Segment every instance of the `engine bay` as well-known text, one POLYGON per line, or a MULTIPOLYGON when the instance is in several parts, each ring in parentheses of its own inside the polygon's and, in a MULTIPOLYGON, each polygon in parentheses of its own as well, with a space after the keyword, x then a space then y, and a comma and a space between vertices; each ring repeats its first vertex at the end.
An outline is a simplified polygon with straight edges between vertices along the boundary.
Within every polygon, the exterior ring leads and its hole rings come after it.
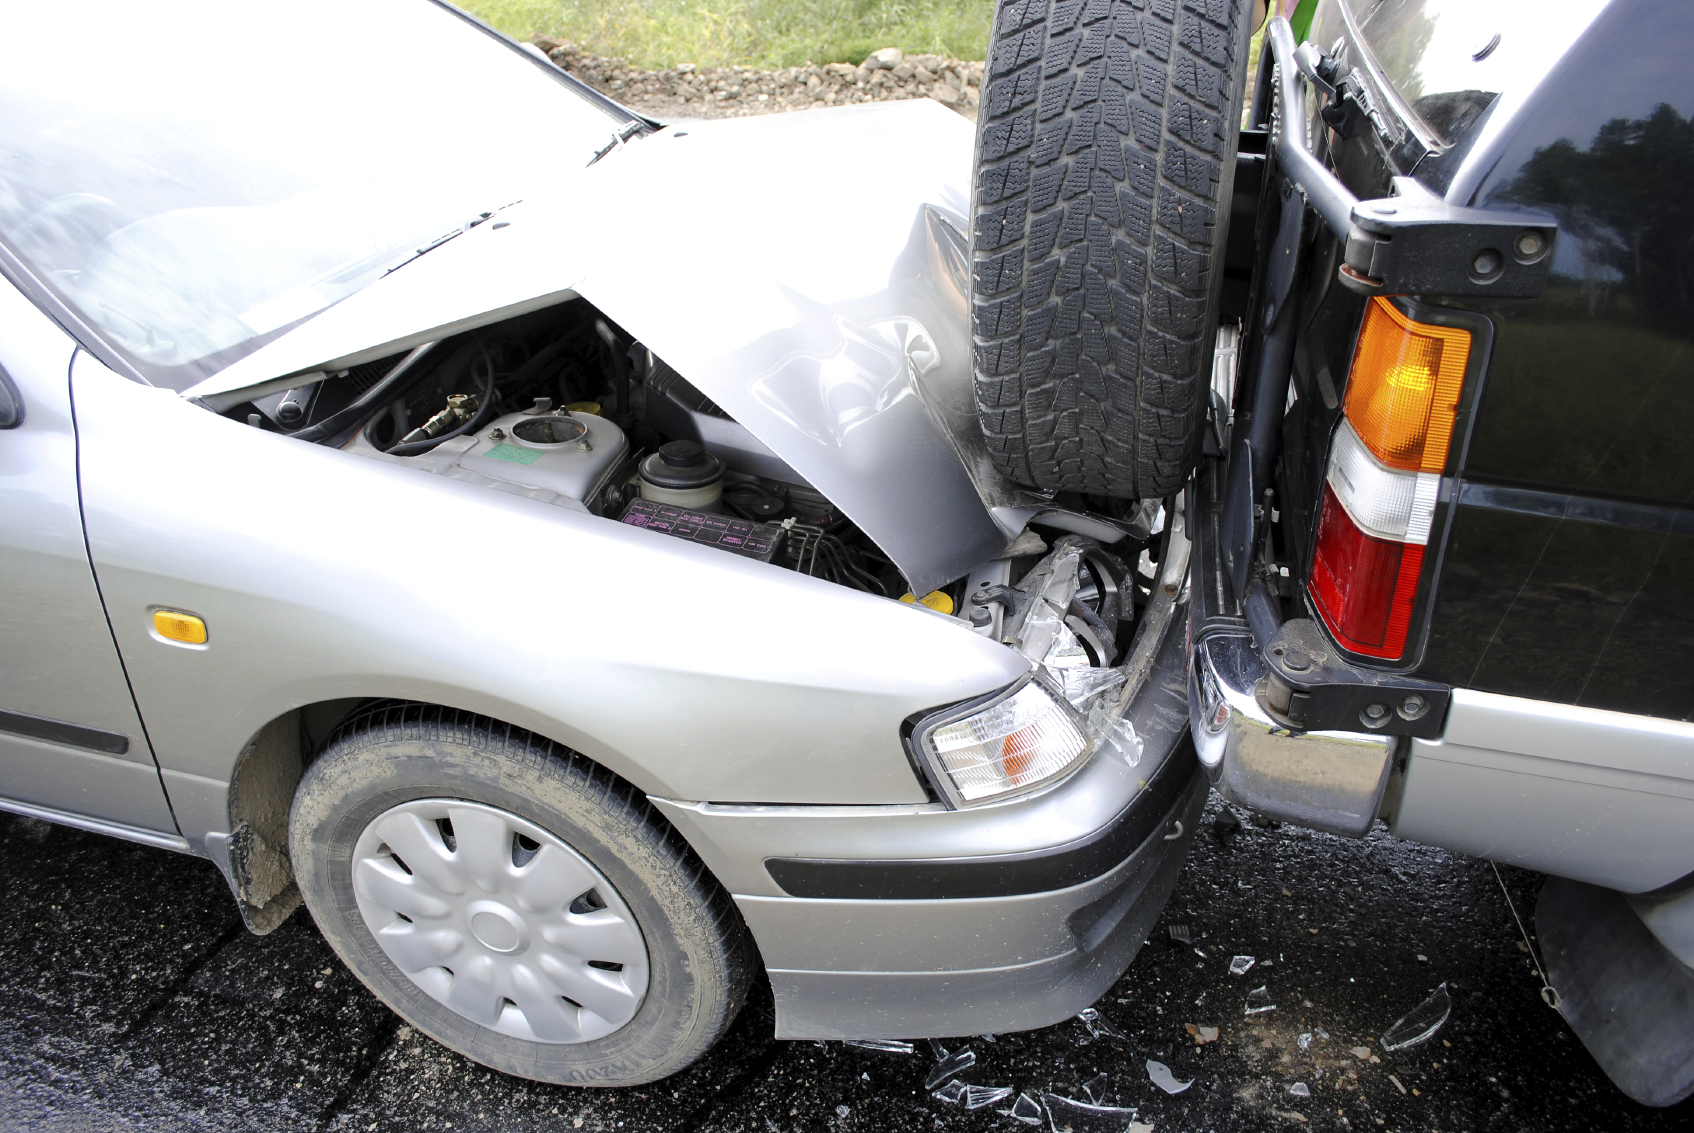
POLYGON ((1080 710, 1111 685, 1105 675, 1128 658, 1140 612, 1152 601, 1164 540, 1165 506, 1157 501, 1076 501, 1111 524, 1106 542, 1037 516, 998 556, 968 574, 920 596, 912 592, 896 564, 831 501, 666 362, 580 298, 337 371, 303 375, 296 386, 234 406, 224 414, 258 428, 689 540, 881 597, 917 605, 1015 649, 1043 668, 1080 710))

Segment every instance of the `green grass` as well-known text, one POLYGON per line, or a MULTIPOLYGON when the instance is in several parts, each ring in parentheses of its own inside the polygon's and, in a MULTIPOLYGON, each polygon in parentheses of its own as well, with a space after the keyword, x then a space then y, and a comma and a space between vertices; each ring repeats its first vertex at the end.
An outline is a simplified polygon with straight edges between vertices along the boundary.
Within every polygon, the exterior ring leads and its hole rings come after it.
POLYGON ((893 46, 910 53, 930 53, 973 60, 985 57, 993 0, 457 0, 464 9, 519 40, 540 32, 572 41, 592 53, 618 58, 643 68, 661 68, 683 63, 711 66, 742 65, 771 68, 807 63, 860 62, 873 50, 893 46))

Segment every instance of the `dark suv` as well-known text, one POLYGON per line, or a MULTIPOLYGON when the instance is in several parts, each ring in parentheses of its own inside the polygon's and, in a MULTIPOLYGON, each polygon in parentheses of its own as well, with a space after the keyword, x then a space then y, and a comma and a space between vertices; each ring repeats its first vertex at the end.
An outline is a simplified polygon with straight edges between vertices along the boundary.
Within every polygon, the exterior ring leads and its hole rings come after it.
POLYGON ((1286 18, 1268 22, 1252 95, 1245 98, 1247 4, 1221 0, 1074 2, 1001 4, 983 102, 975 228, 978 396, 989 447, 1008 476, 1109 511, 1125 498, 1177 497, 1194 545, 1189 612, 1191 728, 1201 764, 1224 795, 1271 818, 1359 837, 1381 818, 1396 835, 1551 874, 1535 912, 1549 999, 1623 1091, 1646 1104, 1668 1105, 1694 1092, 1694 478, 1694 193, 1694 8, 1667 0, 1564 5, 1502 0, 1321 0, 1298 36, 1286 18))

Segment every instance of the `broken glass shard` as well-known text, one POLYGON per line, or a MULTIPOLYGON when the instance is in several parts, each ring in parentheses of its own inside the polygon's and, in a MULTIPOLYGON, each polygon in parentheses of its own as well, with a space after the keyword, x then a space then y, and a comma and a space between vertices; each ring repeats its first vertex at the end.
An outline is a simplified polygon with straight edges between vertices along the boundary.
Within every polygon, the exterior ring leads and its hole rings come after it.
POLYGON ((1169 1094, 1179 1094, 1192 1086, 1193 1080, 1177 1082, 1171 1069, 1164 1063, 1152 1060, 1147 1060, 1146 1067, 1148 1074, 1153 1083, 1169 1094))
POLYGON ((1138 1110, 1089 1104, 1045 1092, 1042 1097, 1050 1118, 1052 1129, 1058 1133, 1126 1133, 1126 1128, 1136 1115, 1138 1110))
POLYGON ((1447 986, 1443 981, 1425 1001, 1395 1023, 1382 1037, 1383 1050, 1392 1051, 1419 1044, 1431 1038, 1446 1022, 1451 1012, 1451 1002, 1447 986))
POLYGON ((967 1085, 955 1078, 940 1089, 932 1091, 932 1096, 938 1099, 955 1105, 962 1100, 967 1090, 967 1085))
POLYGON ((1090 1007, 1085 1009, 1076 1016, 1077 1020, 1083 1023, 1093 1038, 1100 1038, 1127 1039, 1126 1035, 1119 1031, 1100 1015, 1099 1011, 1095 1008, 1090 1007))
POLYGON ((933 1068, 925 1082, 925 1090, 933 1090, 944 1081, 974 1065, 976 1057, 973 1051, 965 1047, 945 1057, 933 1068))
POLYGON ((850 1108, 843 1104, 835 1106, 835 1111, 838 1118, 843 1119, 847 1117, 850 1112, 850 1108))
POLYGON ((1289 1092, 1292 1096, 1301 1097, 1311 1097, 1311 1091, 1308 1085, 1303 1082, 1295 1082, 1289 1087, 1289 1092))
POLYGON ((945 1059, 949 1053, 948 1049, 935 1039, 931 1038, 926 1040, 927 1044, 933 1055, 938 1060, 945 1059))
POLYGON ((1255 965, 1256 961, 1253 956, 1237 955, 1232 958, 1229 968, 1230 974, 1236 976, 1243 975, 1255 965))
POLYGON ((1299 1034, 1297 1038, 1297 1044, 1300 1051, 1308 1051, 1313 1041, 1313 1035, 1309 1032, 1299 1034))
POLYGON ((1012 1087, 992 1087, 973 1085, 965 1086, 964 1103, 967 1110, 979 1110, 1009 1097, 1013 1092, 1012 1087))
POLYGON ((1244 1013, 1247 1017, 1275 1010, 1275 1005, 1271 1000, 1267 987, 1262 986, 1249 992, 1246 998, 1244 1013))
POLYGON ((1100 1105, 1105 1099, 1105 1091, 1108 1084, 1108 1074, 1100 1073, 1081 1086, 1082 1090, 1091 1104, 1100 1105))
POLYGON ((1022 1093, 1010 1110, 996 1112, 1027 1125, 1039 1125, 1043 1123, 1043 1112, 1039 1103, 1027 1093, 1022 1093))
POLYGON ((1314 1026, 1314 1032, 1318 1037, 1327 1040, 1332 1036, 1320 1026, 1314 1026))
POLYGON ((892 1053, 911 1054, 915 1052, 914 1043, 897 1040, 844 1040, 846 1046, 892 1053))

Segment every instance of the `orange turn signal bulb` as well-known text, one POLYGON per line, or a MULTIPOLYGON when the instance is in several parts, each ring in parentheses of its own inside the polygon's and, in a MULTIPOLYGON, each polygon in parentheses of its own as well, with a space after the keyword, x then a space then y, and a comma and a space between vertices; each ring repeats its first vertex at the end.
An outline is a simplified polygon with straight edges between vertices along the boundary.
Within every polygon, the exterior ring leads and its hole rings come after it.
POLYGON ((179 611, 156 610, 153 617, 155 631, 163 638, 170 641, 195 645, 207 643, 208 638, 206 623, 197 616, 179 611))
POLYGON ((1388 467, 1415 472, 1441 473, 1446 461, 1470 349, 1470 331, 1413 322, 1384 297, 1376 297, 1368 304, 1348 382, 1343 410, 1363 443, 1388 467))

